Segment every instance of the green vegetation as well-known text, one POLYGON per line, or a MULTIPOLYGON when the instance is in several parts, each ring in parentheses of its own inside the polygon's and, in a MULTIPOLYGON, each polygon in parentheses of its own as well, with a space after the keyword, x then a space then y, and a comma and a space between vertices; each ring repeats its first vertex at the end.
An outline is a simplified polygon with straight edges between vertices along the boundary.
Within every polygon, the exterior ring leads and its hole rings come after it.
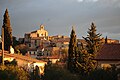
POLYGON ((25 55, 27 53, 28 49, 28 47, 24 44, 20 44, 16 46, 15 47, 16 53, 19 53, 17 54, 22 53, 22 55, 25 55))
POLYGON ((13 36, 13 47, 16 48, 14 47, 20 44, 18 40, 17 41, 16 37, 13 36))
POLYGON ((10 19, 7 8, 4 15, 3 26, 2 26, 4 29, 4 49, 8 51, 10 51, 10 44, 11 46, 13 42, 12 37, 12 29, 10 23, 10 19))
POLYGON ((120 74, 120 70, 115 66, 117 65, 110 65, 113 67, 109 68, 100 68, 96 69, 90 73, 90 74, 86 76, 87 77, 83 79, 86 80, 118 80, 118 74, 120 74))
POLYGON ((36 66, 34 70, 32 70, 34 71, 30 73, 30 80, 40 80, 40 72, 38 71, 40 71, 38 66, 36 66))
MULTIPOLYGON (((61 62, 66 62, 67 60, 67 69, 63 66, 59 66, 59 64, 52 64, 49 60, 48 65, 45 66, 45 72, 44 76, 41 76, 40 75, 39 71, 39 67, 37 65, 34 69, 33 67, 33 72, 29 72, 25 69, 23 67, 19 67, 17 66, 17 62, 14 58, 14 60, 10 62, 9 61, 5 61, 5 65, 4 66, 0 65, 0 80, 40 80, 40 76, 41 77, 43 78, 43 80, 117 80, 117 77, 120 72, 120 70, 116 68, 115 64, 114 66, 113 64, 111 68, 104 68, 106 69, 99 68, 99 70, 96 66, 96 62, 94 59, 96 55, 102 44, 101 39, 101 34, 97 34, 96 31, 96 27, 93 22, 91 25, 91 27, 87 33, 88 33, 87 37, 83 37, 86 43, 84 46, 82 42, 78 48, 78 46, 75 31, 73 27, 70 35, 70 39, 68 52, 64 49, 60 52, 64 53, 62 55, 61 62), (65 57, 68 56, 68 58, 65 57)), ((4 44, 5 50, 9 51, 10 50, 10 46, 13 45, 17 53, 22 53, 24 56, 28 49, 28 47, 24 44, 19 44, 19 43, 14 36, 12 39, 12 31, 10 23, 10 18, 8 12, 7 8, 4 15, 3 26, 2 26, 4 29, 4 44)), ((57 45, 53 43, 54 44, 50 44, 51 47, 55 47, 57 45)), ((105 42, 107 43, 107 36, 105 42)), ((57 55, 57 52, 56 53, 57 55)))
POLYGON ((100 39, 101 35, 99 32, 97 35, 96 30, 97 32, 96 27, 93 22, 91 25, 91 27, 87 33, 88 33, 87 37, 83 37, 85 40, 87 44, 86 49, 89 54, 93 54, 94 55, 99 49, 102 44, 101 41, 101 37, 100 39))
POLYGON ((44 80, 79 80, 79 76, 75 74, 70 73, 68 70, 63 68, 56 64, 52 65, 54 64, 50 65, 46 65, 45 68, 44 80))
POLYGON ((82 74, 73 73, 69 72, 66 68, 60 67, 59 65, 55 64, 49 64, 45 66, 45 73, 43 79, 44 80, 118 80, 117 77, 117 76, 120 72, 120 70, 115 67, 117 66, 113 65, 112 66, 111 68, 97 68, 89 72, 89 74, 82 75, 82 74))
POLYGON ((16 66, 0 66, 0 80, 29 80, 29 76, 28 72, 23 69, 25 68, 21 68, 16 66))
POLYGON ((77 69, 76 65, 77 55, 78 57, 77 52, 77 41, 75 31, 72 27, 72 29, 70 37, 69 47, 68 52, 68 65, 67 63, 68 67, 67 65, 69 71, 73 73, 77 71, 76 67, 77 69))
POLYGON ((62 49, 61 52, 61 56, 60 61, 65 63, 67 61, 68 51, 67 49, 62 49))
POLYGON ((88 33, 87 37, 83 37, 86 42, 86 46, 83 46, 82 42, 81 45, 79 49, 80 57, 78 63, 78 64, 80 67, 80 73, 85 74, 89 74, 91 70, 92 72, 96 67, 96 61, 92 59, 94 59, 96 55, 96 54, 100 48, 102 44, 101 40, 100 36, 101 38, 101 34, 100 33, 98 34, 96 33, 97 29, 96 31, 96 27, 93 22, 91 25, 91 27, 87 33, 88 33))
POLYGON ((90 71, 95 70, 93 69, 97 66, 95 66, 95 61, 91 59, 92 57, 92 55, 88 53, 85 47, 86 46, 83 46, 82 42, 81 45, 79 49, 79 59, 77 60, 78 70, 80 75, 86 75, 90 73, 90 71))
POLYGON ((93 60, 95 56, 95 54, 99 49, 101 45, 102 45, 100 36, 101 36, 100 34, 96 34, 96 25, 95 27, 94 23, 91 24, 91 29, 89 29, 87 37, 82 37, 85 39, 86 43, 86 45, 84 45, 81 43, 80 47, 76 46, 78 45, 77 43, 75 31, 76 30, 72 29, 70 37, 69 47, 68 54, 68 63, 67 67, 68 65, 68 70, 73 73, 78 73, 82 75, 86 75, 90 73, 90 71, 94 70, 96 67, 96 62, 97 61, 93 60))
POLYGON ((10 65, 17 66, 17 62, 14 58, 11 62, 7 60, 4 61, 5 66, 6 65, 10 65))
POLYGON ((98 69, 96 63, 96 61, 94 59, 96 55, 96 51, 97 53, 98 51, 103 43, 102 44, 101 38, 101 34, 98 34, 96 33, 97 29, 96 31, 96 27, 93 22, 91 25, 91 28, 89 29, 87 37, 83 37, 86 43, 86 45, 82 45, 84 44, 82 42, 78 48, 77 44, 78 46, 76 39, 75 31, 76 30, 72 29, 70 37, 69 47, 68 54, 68 64, 67 66, 69 71, 77 75, 79 75, 79 79, 82 80, 117 80, 117 75, 120 73, 119 70, 115 70, 117 69, 116 66, 112 66, 111 68, 107 69, 98 69))

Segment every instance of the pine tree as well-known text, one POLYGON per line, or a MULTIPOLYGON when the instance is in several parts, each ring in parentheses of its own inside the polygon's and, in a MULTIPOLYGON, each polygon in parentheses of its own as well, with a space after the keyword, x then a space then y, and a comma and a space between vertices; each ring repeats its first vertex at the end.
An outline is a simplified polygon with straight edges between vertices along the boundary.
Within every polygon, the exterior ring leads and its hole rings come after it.
POLYGON ((97 35, 96 30, 97 32, 96 27, 93 22, 91 25, 91 27, 87 33, 88 33, 87 37, 85 37, 87 38, 83 37, 85 40, 87 44, 86 48, 88 53, 93 54, 95 54, 99 49, 102 43, 101 42, 101 37, 100 39, 101 34, 98 33, 97 35))
POLYGON ((76 52, 77 47, 77 43, 76 36, 74 28, 73 27, 71 32, 69 45, 68 54, 68 65, 67 66, 69 71, 72 72, 76 72, 76 62, 77 50, 76 52))
POLYGON ((4 17, 3 22, 3 26, 2 26, 4 29, 4 49, 8 51, 10 50, 10 45, 12 45, 12 29, 10 23, 10 19, 7 8, 6 10, 3 17, 4 17))
POLYGON ((77 61, 78 70, 80 74, 80 75, 84 76, 82 75, 86 75, 90 73, 90 71, 92 71, 95 67, 95 61, 91 59, 91 54, 88 53, 84 45, 82 44, 84 43, 81 43, 79 49, 79 59, 77 61))
POLYGON ((96 54, 96 53, 99 49, 101 45, 101 37, 100 39, 101 34, 96 34, 96 27, 93 22, 91 25, 91 27, 88 32, 88 34, 86 38, 84 37, 83 37, 85 40, 87 44, 85 45, 87 46, 83 46, 82 42, 81 45, 79 49, 79 54, 80 56, 78 62, 77 60, 78 69, 80 74, 85 75, 89 74, 91 71, 95 69, 96 65, 96 61, 94 60, 93 60, 96 54))

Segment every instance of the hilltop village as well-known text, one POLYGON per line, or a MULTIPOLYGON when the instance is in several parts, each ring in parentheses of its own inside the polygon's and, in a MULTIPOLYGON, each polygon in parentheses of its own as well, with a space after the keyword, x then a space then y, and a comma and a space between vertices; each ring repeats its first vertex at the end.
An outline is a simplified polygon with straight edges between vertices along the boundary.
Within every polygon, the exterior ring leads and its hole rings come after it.
POLYGON ((12 36, 12 29, 10 25, 10 18, 8 12, 7 8, 4 15, 4 17, 2 29, 1 45, 0 56, 1 54, 0 61, 1 62, 0 69, 0 75, 3 75, 2 77, 0 76, 0 80, 14 80, 13 78, 15 78, 15 80, 56 80, 56 79, 61 80, 80 80, 78 79, 85 80, 118 80, 120 77, 120 45, 119 40, 110 39, 106 37, 107 38, 102 38, 101 35, 96 33, 96 27, 94 23, 91 24, 88 33, 87 37, 83 37, 83 39, 77 39, 76 36, 74 27, 72 27, 70 37, 63 35, 57 35, 57 32, 54 36, 49 36, 49 33, 46 29, 45 31, 45 27, 42 23, 40 26, 39 25, 37 30, 29 32, 24 34, 24 38, 20 38, 17 40, 15 39, 17 38, 12 36), (8 77, 4 77, 4 75, 10 75, 8 77), (16 78, 16 74, 18 74, 17 76, 16 78), (19 72, 22 71, 21 73, 19 72), (108 75, 110 76, 105 76, 108 75))
MULTIPOLYGON (((69 45, 70 37, 62 35, 48 36, 48 32, 49 33, 46 29, 45 31, 45 27, 44 25, 40 25, 38 30, 30 32, 31 33, 25 33, 24 38, 19 38, 19 42, 24 42, 24 43, 28 48, 27 56, 28 55, 29 55, 33 58, 44 59, 50 57, 48 58, 53 59, 60 60, 58 59, 63 58, 67 57, 68 53, 68 49, 69 45)), ((84 44, 82 45, 86 45, 86 43, 84 39, 77 39, 78 46, 82 43, 84 44)), ((119 40, 107 39, 107 42, 112 44, 113 43, 117 43, 115 44, 119 43, 119 40)), ((103 43, 105 43, 105 39, 101 39, 103 43)), ((54 60, 53 62, 55 62, 54 60)))

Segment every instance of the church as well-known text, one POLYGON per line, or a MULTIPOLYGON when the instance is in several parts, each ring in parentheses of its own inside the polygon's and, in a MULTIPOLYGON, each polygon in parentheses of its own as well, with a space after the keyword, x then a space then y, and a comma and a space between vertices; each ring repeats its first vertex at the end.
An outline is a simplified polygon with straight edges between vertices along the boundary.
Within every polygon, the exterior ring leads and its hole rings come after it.
POLYGON ((25 33, 24 37, 25 39, 24 44, 25 42, 25 46, 26 44, 29 48, 29 49, 28 53, 32 55, 32 54, 35 55, 36 54, 35 58, 37 56, 37 52, 38 48, 37 50, 38 47, 41 48, 41 51, 43 47, 46 47, 44 46, 43 45, 44 40, 46 43, 47 41, 49 46, 48 35, 48 31, 46 30, 45 29, 44 25, 40 25, 40 28, 37 30, 33 31, 29 33, 25 33))

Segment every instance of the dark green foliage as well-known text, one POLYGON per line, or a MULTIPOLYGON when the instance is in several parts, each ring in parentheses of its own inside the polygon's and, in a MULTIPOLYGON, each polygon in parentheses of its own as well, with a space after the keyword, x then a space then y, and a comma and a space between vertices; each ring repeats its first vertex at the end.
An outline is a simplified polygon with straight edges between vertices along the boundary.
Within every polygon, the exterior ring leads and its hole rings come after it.
POLYGON ((15 49, 19 54, 19 50, 21 54, 22 52, 22 55, 25 55, 27 52, 29 48, 27 48, 29 47, 24 44, 20 44, 16 46, 15 45, 15 49))
POLYGON ((117 69, 115 65, 110 68, 97 68, 92 71, 88 74, 82 75, 80 73, 80 80, 118 80, 118 76, 120 73, 118 67, 117 69))
POLYGON ((111 77, 109 73, 107 73, 109 72, 102 69, 97 69, 99 70, 95 70, 92 72, 91 73, 88 78, 91 80, 111 80, 111 77))
POLYGON ((18 44, 19 46, 19 41, 16 39, 17 38, 13 36, 13 47, 17 46, 18 44))
POLYGON ((119 71, 120 68, 116 67, 116 65, 112 64, 114 65, 110 65, 112 66, 110 70, 109 70, 111 75, 111 79, 113 80, 117 80, 119 73, 120 75, 120 69, 119 71))
POLYGON ((76 67, 76 63, 77 49, 77 43, 75 31, 72 27, 72 29, 70 37, 69 47, 68 52, 68 62, 67 66, 69 71, 72 72, 76 72, 77 71, 76 67))
POLYGON ((62 49, 61 51, 61 55, 60 62, 64 62, 65 63, 67 61, 68 51, 67 49, 62 49))
POLYGON ((105 39, 105 44, 109 43, 108 42, 107 35, 105 39))
POLYGON ((34 70, 34 66, 33 68, 33 72, 30 72, 30 80, 40 80, 40 71, 38 66, 36 66, 34 70))
POLYGON ((10 23, 10 19, 7 8, 4 15, 3 24, 3 26, 2 26, 4 29, 4 49, 8 51, 10 50, 10 44, 11 46, 13 42, 12 39, 12 29, 10 23))
POLYGON ((87 33, 88 33, 87 37, 83 37, 87 43, 87 44, 86 48, 88 53, 93 54, 95 54, 99 49, 101 45, 101 37, 100 39, 101 34, 98 34, 96 33, 97 29, 96 31, 96 27, 93 22, 91 25, 91 27, 87 33))
POLYGON ((38 66, 36 66, 34 72, 34 80, 40 80, 40 71, 38 66))
POLYGON ((119 80, 117 78, 118 72, 115 67, 114 65, 112 68, 104 69, 96 69, 90 73, 87 77, 88 79, 86 80, 119 80))
POLYGON ((79 48, 79 56, 80 54, 79 59, 77 63, 79 67, 79 70, 80 74, 85 75, 87 75, 96 68, 96 61, 94 60, 96 53, 97 51, 98 53, 98 49, 99 50, 101 45, 102 45, 100 36, 102 35, 100 34, 96 34, 96 26, 94 24, 93 22, 91 25, 91 27, 88 32, 88 34, 86 38, 84 37, 83 37, 85 40, 87 44, 85 45, 87 46, 83 46, 82 42, 81 45, 79 48))
POLYGON ((94 71, 95 66, 95 62, 97 62, 91 59, 92 57, 92 56, 90 53, 89 55, 87 51, 81 42, 81 46, 79 48, 79 56, 77 62, 78 70, 80 74, 81 75, 85 75, 89 74, 93 69, 94 71))
POLYGON ((87 75, 96 68, 96 61, 92 59, 95 57, 95 53, 99 50, 101 43, 100 35, 101 36, 100 34, 96 34, 96 27, 93 22, 92 24, 91 24, 91 29, 89 29, 88 34, 86 38, 84 37, 83 37, 85 40, 87 44, 86 45, 85 47, 81 42, 80 48, 79 46, 78 51, 78 57, 76 58, 78 73, 79 71, 80 75, 87 75))
POLYGON ((59 65, 46 65, 45 68, 44 80, 79 80, 79 77, 76 75, 71 73, 67 70, 58 66, 59 65))
POLYGON ((17 62, 14 58, 11 62, 7 60, 4 61, 5 65, 10 65, 17 66, 17 62))
POLYGON ((27 72, 22 68, 20 68, 16 66, 0 66, 0 80, 29 80, 29 76, 28 72, 27 72))

